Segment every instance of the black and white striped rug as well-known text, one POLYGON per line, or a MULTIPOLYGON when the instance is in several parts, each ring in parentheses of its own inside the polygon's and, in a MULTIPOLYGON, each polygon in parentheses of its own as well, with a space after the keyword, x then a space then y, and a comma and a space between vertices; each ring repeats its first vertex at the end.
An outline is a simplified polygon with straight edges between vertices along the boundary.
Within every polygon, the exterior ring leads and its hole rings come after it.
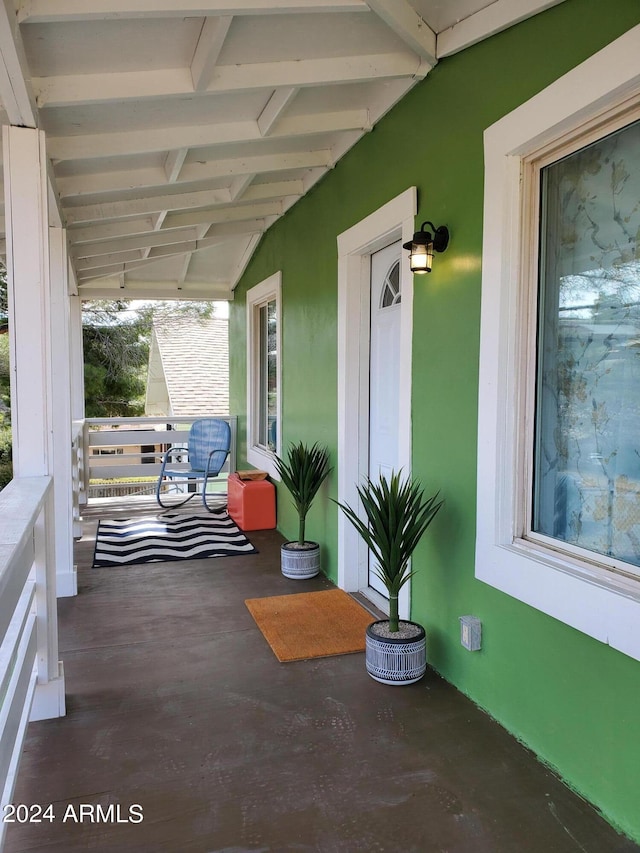
POLYGON ((119 520, 99 521, 92 568, 120 566, 154 562, 188 560, 256 553, 256 550, 225 511, 216 514, 192 515, 169 513, 152 517, 119 520))

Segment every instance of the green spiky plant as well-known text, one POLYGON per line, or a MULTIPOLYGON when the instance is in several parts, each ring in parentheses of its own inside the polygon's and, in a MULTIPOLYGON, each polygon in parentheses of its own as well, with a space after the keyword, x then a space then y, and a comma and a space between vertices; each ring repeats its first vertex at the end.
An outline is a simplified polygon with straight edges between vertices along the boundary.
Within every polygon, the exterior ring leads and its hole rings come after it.
POLYGON ((438 500, 439 492, 425 500, 423 490, 415 480, 409 479, 402 481, 400 472, 392 472, 389 481, 384 475, 380 476, 379 483, 374 483, 368 478, 357 490, 368 521, 363 521, 349 504, 337 503, 363 539, 378 564, 374 570, 388 591, 389 597, 389 632, 396 633, 399 629, 398 598, 400 590, 415 572, 409 570, 409 561, 418 543, 444 502, 438 500))
POLYGON ((304 547, 305 539, 306 516, 321 485, 333 469, 329 464, 328 450, 316 443, 309 447, 303 443, 289 445, 286 460, 275 455, 274 459, 275 465, 283 483, 290 493, 299 518, 298 544, 304 547))

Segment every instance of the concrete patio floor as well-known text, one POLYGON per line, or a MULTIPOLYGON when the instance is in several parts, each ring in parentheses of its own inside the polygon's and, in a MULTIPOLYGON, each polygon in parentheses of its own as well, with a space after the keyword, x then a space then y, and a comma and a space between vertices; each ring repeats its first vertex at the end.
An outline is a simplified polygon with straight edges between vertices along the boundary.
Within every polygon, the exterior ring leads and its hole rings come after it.
POLYGON ((234 853, 294 851, 333 853, 630 853, 640 848, 621 836, 496 723, 430 670, 421 682, 404 688, 382 686, 366 676, 363 653, 282 664, 276 659, 243 603, 246 598, 329 588, 328 580, 289 581, 279 573, 279 536, 274 530, 248 533, 260 553, 240 557, 91 570, 96 519, 86 517, 84 538, 77 543, 79 595, 59 601, 61 654, 66 672, 67 717, 30 725, 13 802, 52 806, 53 821, 8 826, 5 853, 70 853, 91 850, 109 853, 234 853), (108 822, 91 822, 89 809, 79 823, 80 807, 101 804, 108 822))

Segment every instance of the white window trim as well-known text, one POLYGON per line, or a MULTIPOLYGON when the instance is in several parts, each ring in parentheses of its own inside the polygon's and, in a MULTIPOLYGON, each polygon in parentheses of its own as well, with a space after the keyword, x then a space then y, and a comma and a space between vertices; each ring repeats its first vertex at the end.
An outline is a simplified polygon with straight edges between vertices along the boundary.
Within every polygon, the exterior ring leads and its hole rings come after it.
POLYGON ((259 308, 275 298, 276 304, 276 346, 277 404, 276 449, 279 454, 281 446, 281 409, 282 389, 281 364, 281 291, 282 275, 279 271, 247 291, 246 302, 247 332, 247 459, 250 464, 261 470, 267 471, 270 476, 276 480, 280 479, 274 463, 274 453, 257 443, 258 396, 259 388, 259 336, 257 327, 259 308))
POLYGON ((531 321, 531 306, 520 286, 527 239, 523 173, 523 162, 574 132, 602 121, 613 107, 620 108, 640 95, 640 26, 635 27, 485 131, 485 186, 479 399, 476 577, 498 589, 640 661, 640 583, 634 579, 616 575, 591 562, 518 538, 522 501, 522 435, 520 414, 530 372, 523 365, 528 325, 531 321))

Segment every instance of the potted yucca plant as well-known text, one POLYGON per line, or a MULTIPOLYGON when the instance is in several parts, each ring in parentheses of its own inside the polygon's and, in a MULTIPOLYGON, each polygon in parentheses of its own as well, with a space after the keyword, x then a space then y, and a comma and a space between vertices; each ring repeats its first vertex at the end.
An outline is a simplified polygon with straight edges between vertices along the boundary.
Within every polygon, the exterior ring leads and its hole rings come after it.
POLYGON ((281 571, 286 577, 296 579, 305 579, 313 577, 320 572, 320 545, 316 542, 306 540, 305 535, 307 514, 320 487, 331 471, 327 449, 315 443, 310 447, 301 442, 289 446, 286 460, 275 455, 274 462, 283 483, 290 493, 299 518, 298 539, 283 544, 281 548, 281 571))
POLYGON ((426 499, 419 483, 412 479, 402 480, 400 473, 392 472, 389 480, 382 474, 377 484, 368 479, 357 489, 366 517, 364 521, 348 504, 338 504, 363 539, 376 562, 374 570, 386 588, 389 596, 389 618, 372 623, 366 630, 366 664, 368 673, 376 680, 389 684, 409 684, 421 679, 426 669, 426 640, 424 628, 415 622, 399 620, 398 595, 400 590, 414 573, 410 568, 410 559, 419 541, 443 504, 437 493, 426 499))

